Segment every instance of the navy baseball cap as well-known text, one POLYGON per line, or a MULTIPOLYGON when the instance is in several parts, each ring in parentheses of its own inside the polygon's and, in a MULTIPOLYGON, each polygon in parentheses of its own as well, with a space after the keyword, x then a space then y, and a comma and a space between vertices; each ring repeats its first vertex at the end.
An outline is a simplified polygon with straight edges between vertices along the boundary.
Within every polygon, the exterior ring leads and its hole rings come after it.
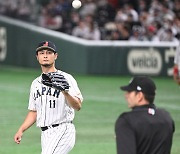
POLYGON ((153 80, 146 76, 137 76, 133 78, 129 81, 129 84, 125 86, 121 86, 120 89, 124 91, 130 91, 128 92, 135 91, 141 92, 145 94, 154 96, 155 95, 156 87, 155 82, 154 84, 153 80))
POLYGON ((54 43, 50 41, 43 41, 39 43, 36 49, 36 53, 41 50, 46 49, 48 49, 56 53, 57 51, 56 52, 56 47, 54 43))

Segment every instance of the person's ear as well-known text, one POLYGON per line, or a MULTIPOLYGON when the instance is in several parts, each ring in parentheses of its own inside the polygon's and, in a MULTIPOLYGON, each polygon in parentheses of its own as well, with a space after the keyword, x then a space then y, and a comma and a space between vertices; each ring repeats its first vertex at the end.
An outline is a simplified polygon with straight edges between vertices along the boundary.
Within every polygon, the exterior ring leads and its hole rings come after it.
POLYGON ((145 95, 141 92, 138 92, 138 97, 137 95, 138 99, 138 102, 141 102, 143 100, 144 96, 145 95))
POLYGON ((39 61, 39 59, 37 55, 36 56, 37 61, 39 61))
POLYGON ((55 53, 56 57, 55 55, 55 61, 58 57, 58 53, 55 53))

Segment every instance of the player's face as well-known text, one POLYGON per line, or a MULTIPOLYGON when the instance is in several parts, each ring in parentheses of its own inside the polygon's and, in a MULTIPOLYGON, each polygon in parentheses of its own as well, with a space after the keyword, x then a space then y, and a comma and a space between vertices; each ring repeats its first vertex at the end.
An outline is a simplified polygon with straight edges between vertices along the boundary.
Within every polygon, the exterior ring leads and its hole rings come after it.
POLYGON ((138 105, 139 97, 139 93, 134 91, 130 91, 132 92, 127 92, 125 93, 125 97, 127 101, 128 107, 131 108, 132 108, 138 105))
POLYGON ((39 62, 41 66, 48 67, 52 67, 50 66, 54 65, 55 61, 57 58, 57 53, 52 52, 54 51, 48 50, 40 50, 42 51, 38 51, 37 55, 37 59, 39 62))

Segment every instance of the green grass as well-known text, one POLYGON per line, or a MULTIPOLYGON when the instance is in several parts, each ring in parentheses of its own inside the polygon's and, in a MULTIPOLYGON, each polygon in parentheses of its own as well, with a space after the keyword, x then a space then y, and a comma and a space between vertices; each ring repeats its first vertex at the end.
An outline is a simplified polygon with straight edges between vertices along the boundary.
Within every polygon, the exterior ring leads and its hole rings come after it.
MULTIPOLYGON (((76 116, 74 121, 77 132, 77 138, 75 147, 71 152, 71 154, 116 154, 116 148, 114 134, 114 124, 118 116, 124 111, 128 110, 122 91, 119 90, 119 86, 125 84, 129 81, 130 77, 112 76, 96 76, 74 75, 82 92, 84 99, 82 109, 78 112, 76 112, 76 116)), ((40 70, 3 67, 1 65, 0 70, 0 154, 40 154, 41 151, 40 146, 40 130, 35 125, 25 132, 22 141, 20 145, 15 144, 13 140, 14 135, 27 114, 29 91, 32 80, 40 74, 40 70)), ((180 98, 180 88, 175 84, 171 78, 156 77, 154 80, 158 86, 156 101, 157 106, 165 108, 171 113, 176 125, 176 131, 173 139, 172 154, 179 154, 180 148, 180 98)))

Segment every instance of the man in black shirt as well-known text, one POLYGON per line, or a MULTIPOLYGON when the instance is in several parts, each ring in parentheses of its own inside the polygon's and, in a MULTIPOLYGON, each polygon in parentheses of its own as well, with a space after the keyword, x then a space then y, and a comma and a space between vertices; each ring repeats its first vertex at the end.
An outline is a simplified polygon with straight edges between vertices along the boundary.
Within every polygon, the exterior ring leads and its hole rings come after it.
POLYGON ((171 150, 173 134, 175 130, 174 123, 169 113, 163 109, 156 108, 153 102, 154 102, 156 86, 154 82, 150 78, 143 76, 137 76, 132 79, 127 86, 120 86, 121 90, 126 91, 125 95, 128 105, 128 107, 132 109, 132 111, 121 114, 117 120, 115 126, 116 139, 117 149, 117 154, 170 154, 171 150))

